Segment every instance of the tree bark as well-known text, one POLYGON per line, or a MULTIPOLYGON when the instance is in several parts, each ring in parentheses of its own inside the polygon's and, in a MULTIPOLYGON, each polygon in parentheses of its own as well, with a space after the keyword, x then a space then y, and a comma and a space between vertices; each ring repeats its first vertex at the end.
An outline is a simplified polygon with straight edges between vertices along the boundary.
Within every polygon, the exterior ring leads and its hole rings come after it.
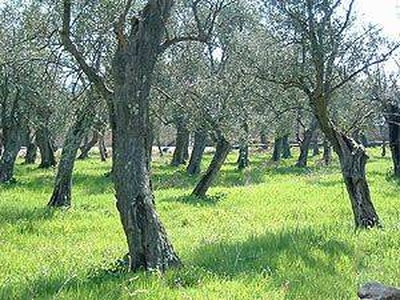
POLYGON ((242 170, 248 167, 249 165, 249 159, 248 155, 249 151, 249 147, 247 143, 240 145, 239 150, 239 154, 237 164, 238 162, 238 169, 241 170, 242 170))
POLYGON ((289 139, 289 135, 287 134, 282 137, 282 157, 283 159, 287 159, 291 157, 292 156, 291 153, 289 139))
POLYGON ((189 175, 196 175, 200 173, 201 169, 201 164, 202 158, 206 145, 207 137, 207 133, 201 130, 197 130, 195 133, 194 139, 194 143, 192 151, 190 158, 189 163, 186 170, 189 175))
POLYGON ((160 45, 166 30, 165 26, 174 3, 174 0, 148 0, 139 14, 139 18, 132 17, 128 36, 125 31, 126 14, 122 14, 115 26, 118 42, 111 69, 114 77, 114 92, 110 91, 101 76, 91 67, 87 64, 84 58, 70 39, 71 0, 64 0, 63 27, 62 36, 63 44, 79 63, 86 74, 106 100, 108 105, 112 132, 113 157, 112 164, 112 176, 116 193, 117 205, 121 221, 127 240, 129 252, 129 268, 134 271, 139 269, 152 270, 156 269, 163 271, 167 268, 180 265, 180 261, 171 244, 164 228, 155 210, 150 178, 149 163, 149 150, 151 138, 151 127, 149 123, 149 94, 156 61, 163 48, 160 45))
POLYGON ((81 153, 80 154, 78 157, 79 160, 87 159, 89 155, 90 150, 98 143, 100 136, 99 132, 97 130, 93 130, 92 133, 92 138, 80 148, 81 153))
POLYGON ((314 133, 317 128, 318 124, 316 119, 314 117, 311 122, 310 126, 304 133, 303 139, 301 140, 300 147, 300 154, 295 166, 298 167, 307 167, 308 155, 308 154, 312 139, 314 133))
POLYGON ((323 159, 325 166, 328 166, 331 162, 332 156, 332 152, 331 147, 328 140, 325 137, 323 145, 323 159))
POLYGON ((364 147, 353 139, 338 130, 329 118, 325 96, 316 94, 309 100, 321 129, 332 145, 339 158, 342 174, 350 199, 356 228, 371 228, 380 225, 379 218, 373 205, 370 195, 370 191, 366 177, 365 168, 368 158, 364 147))
POLYGON ((211 186, 228 155, 230 150, 230 145, 228 141, 221 135, 219 135, 216 147, 216 150, 212 160, 206 172, 199 182, 196 186, 192 193, 192 195, 199 197, 205 197, 208 190, 210 186, 211 186))
POLYGON ((22 130, 17 126, 3 127, 3 134, 4 150, 2 156, 0 160, 0 183, 4 183, 8 182, 13 181, 13 177, 15 162, 18 154, 21 147, 22 141, 22 130))
POLYGON ((172 166, 178 166, 184 164, 186 164, 186 162, 189 156, 188 154, 189 138, 189 131, 187 128, 186 121, 185 123, 184 117, 179 117, 176 123, 177 130, 175 148, 173 155, 173 157, 171 163, 172 166))
POLYGON ((391 153, 392 160, 393 166, 393 172, 395 177, 400 177, 400 108, 397 106, 392 104, 388 104, 386 110, 387 111, 386 115, 386 119, 388 124, 389 132, 389 146, 391 153))
POLYGON ((141 13, 140 19, 134 19, 129 37, 121 36, 112 67, 115 85, 112 104, 113 158, 113 179, 115 187, 117 202, 117 206, 129 248, 129 268, 134 271, 141 269, 148 270, 157 269, 163 271, 170 267, 181 265, 180 261, 169 240, 163 225, 155 209, 154 198, 151 186, 149 166, 150 162, 149 147, 151 147, 151 126, 149 118, 149 94, 156 61, 160 51, 160 45, 168 18, 173 4, 173 0, 150 0, 145 6, 141 13))
POLYGON ((26 145, 25 164, 34 164, 36 160, 37 154, 37 146, 35 141, 34 134, 32 134, 29 128, 27 128, 26 137, 26 145))
POLYGON ((56 162, 54 153, 54 149, 51 141, 50 132, 48 128, 46 127, 42 127, 37 130, 36 135, 36 141, 39 148, 41 160, 39 167, 40 168, 48 168, 56 166, 56 162))
POLYGON ((281 137, 275 137, 273 153, 272 158, 273 161, 276 162, 280 161, 282 151, 283 141, 281 137))
POLYGON ((89 111, 85 111, 81 116, 80 115, 68 131, 62 149, 61 157, 58 166, 53 192, 47 206, 56 207, 67 207, 71 205, 71 197, 72 177, 74 165, 77 153, 82 140, 86 132, 87 124, 91 120, 89 111))
POLYGON ((106 161, 108 157, 108 153, 104 138, 104 134, 100 134, 99 137, 98 145, 99 149, 100 157, 101 161, 105 162, 106 161))

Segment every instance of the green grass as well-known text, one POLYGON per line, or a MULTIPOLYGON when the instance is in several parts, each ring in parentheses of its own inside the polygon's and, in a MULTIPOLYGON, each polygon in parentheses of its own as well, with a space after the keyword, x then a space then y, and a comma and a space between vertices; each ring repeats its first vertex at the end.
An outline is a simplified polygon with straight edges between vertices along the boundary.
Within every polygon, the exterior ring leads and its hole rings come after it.
POLYGON ((55 170, 40 170, 33 166, 18 165, 16 171, 17 184, 0 186, 0 299, 322 299, 355 299, 358 286, 366 281, 375 280, 394 285, 400 286, 400 183, 389 176, 390 158, 381 158, 374 151, 367 170, 373 199, 385 229, 355 232, 349 202, 337 166, 323 167, 316 161, 310 160, 310 169, 293 168, 294 159, 275 164, 269 162, 270 154, 254 154, 250 169, 238 172, 235 165, 236 154, 232 154, 210 193, 211 197, 201 200, 188 196, 198 178, 188 177, 183 169, 168 166, 169 157, 157 159, 152 166, 157 208, 173 243, 184 263, 183 268, 162 274, 156 272, 126 273, 120 272, 116 261, 126 253, 126 247, 114 200, 112 184, 104 174, 110 169, 110 163, 101 163, 95 155, 86 161, 77 161, 73 189, 73 207, 68 210, 50 210, 46 208, 52 189, 55 170))

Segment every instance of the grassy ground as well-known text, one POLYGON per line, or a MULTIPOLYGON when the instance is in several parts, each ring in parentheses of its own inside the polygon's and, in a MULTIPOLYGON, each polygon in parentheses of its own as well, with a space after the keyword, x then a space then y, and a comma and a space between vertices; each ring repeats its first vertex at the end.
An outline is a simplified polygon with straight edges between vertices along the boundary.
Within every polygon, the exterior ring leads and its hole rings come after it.
POLYGON ((54 170, 39 170, 34 166, 18 166, 16 170, 17 185, 0 186, 0 299, 279 299, 355 299, 358 286, 367 280, 377 280, 389 284, 400 286, 400 183, 389 176, 390 160, 373 154, 367 169, 374 202, 384 225, 384 229, 354 232, 350 205, 336 165, 322 168, 317 161, 310 161, 311 168, 301 169, 292 167, 294 160, 283 161, 279 166, 268 162, 270 154, 258 154, 252 157, 251 169, 239 173, 235 167, 235 154, 231 155, 208 199, 199 201, 188 196, 197 179, 185 176, 184 168, 176 169, 168 165, 169 157, 154 162, 153 174, 157 207, 174 245, 185 265, 182 269, 170 271, 163 275, 154 272, 133 274, 120 272, 116 262, 127 250, 114 202, 112 184, 104 174, 111 168, 109 163, 102 164, 96 156, 86 161, 78 161, 74 177, 73 208, 63 211, 46 209, 46 204, 51 194, 54 170))

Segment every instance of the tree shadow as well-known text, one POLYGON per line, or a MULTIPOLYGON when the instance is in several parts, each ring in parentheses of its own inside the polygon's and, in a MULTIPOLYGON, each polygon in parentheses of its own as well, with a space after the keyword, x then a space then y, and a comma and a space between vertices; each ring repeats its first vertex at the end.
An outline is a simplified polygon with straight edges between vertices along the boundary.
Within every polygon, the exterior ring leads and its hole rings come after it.
MULTIPOLYGON (((220 277, 231 279, 238 278, 252 278, 256 276, 265 276, 270 278, 278 289, 287 282, 295 285, 294 289, 297 293, 310 288, 307 284, 312 285, 316 282, 308 282, 312 277, 321 275, 332 278, 337 278, 341 271, 336 268, 336 262, 344 257, 352 257, 355 249, 347 243, 334 238, 329 238, 311 228, 276 231, 276 233, 268 232, 260 236, 253 236, 242 242, 222 242, 215 244, 207 244, 200 247, 195 251, 191 259, 192 264, 204 269, 220 277)), ((314 295, 319 293, 314 291, 314 295)))
POLYGON ((213 195, 208 195, 204 197, 199 197, 192 195, 175 196, 161 200, 161 201, 166 202, 177 202, 185 204, 204 207, 205 206, 214 206, 216 205, 227 196, 223 193, 218 193, 213 195))
POLYGON ((26 208, 20 208, 17 206, 9 206, 3 205, 0 211, 0 224, 10 224, 15 225, 20 224, 26 222, 31 223, 35 222, 39 222, 52 219, 55 213, 54 209, 46 207, 26 208))

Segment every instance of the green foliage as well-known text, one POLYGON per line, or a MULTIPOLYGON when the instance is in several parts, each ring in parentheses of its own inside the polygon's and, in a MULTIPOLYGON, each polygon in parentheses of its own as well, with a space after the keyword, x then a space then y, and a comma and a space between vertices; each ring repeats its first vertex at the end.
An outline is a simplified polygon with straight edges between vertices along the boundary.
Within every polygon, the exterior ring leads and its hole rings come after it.
MULTIPOLYGON (((126 273, 122 258, 126 252, 125 240, 115 206, 111 178, 103 176, 110 168, 110 164, 100 164, 97 157, 84 161, 77 161, 73 189, 74 206, 68 210, 52 210, 44 207, 52 189, 54 170, 39 170, 32 166, 18 165, 16 171, 17 184, 0 186, 0 299, 248 299, 354 299, 358 285, 368 280, 379 280, 388 284, 399 285, 400 211, 398 182, 387 176, 391 158, 378 158, 378 151, 374 151, 368 167, 368 175, 375 204, 384 224, 384 229, 354 232, 350 206, 336 163, 329 168, 321 166, 318 160, 310 158, 310 169, 293 168, 294 159, 275 164, 269 161, 270 153, 252 154, 250 168, 243 171, 236 171, 236 155, 230 155, 211 193, 211 198, 203 200, 189 196, 196 178, 187 177, 183 171, 169 166, 169 157, 158 158, 153 165, 153 174, 157 208, 174 244, 184 263, 184 267, 164 274, 153 272, 126 273)), ((211 159, 207 154, 204 165, 211 159)))

